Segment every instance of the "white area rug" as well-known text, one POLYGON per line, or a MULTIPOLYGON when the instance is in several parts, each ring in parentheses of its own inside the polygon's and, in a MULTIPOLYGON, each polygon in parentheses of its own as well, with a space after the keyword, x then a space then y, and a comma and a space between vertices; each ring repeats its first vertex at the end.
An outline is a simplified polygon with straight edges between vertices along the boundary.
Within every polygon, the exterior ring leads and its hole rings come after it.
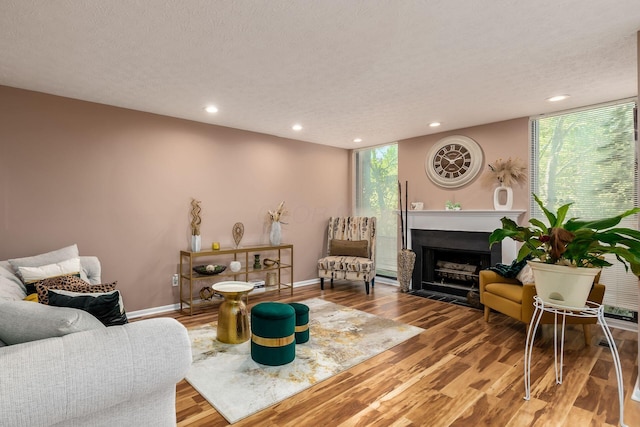
POLYGON ((250 341, 236 345, 220 343, 216 338, 216 323, 188 330, 192 342, 193 364, 185 379, 231 423, 235 422, 275 404, 319 382, 339 373, 392 347, 422 332, 422 328, 411 326, 342 306, 317 298, 313 298, 302 302, 310 307, 310 341, 296 346, 296 359, 289 364, 275 367, 258 364, 250 358, 250 341))

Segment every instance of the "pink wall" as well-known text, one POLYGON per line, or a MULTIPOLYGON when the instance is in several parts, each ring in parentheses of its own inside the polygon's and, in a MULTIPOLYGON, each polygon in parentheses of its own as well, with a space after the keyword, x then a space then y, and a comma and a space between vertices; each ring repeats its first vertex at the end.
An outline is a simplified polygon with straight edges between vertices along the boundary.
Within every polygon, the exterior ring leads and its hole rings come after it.
POLYGON ((283 241, 295 244, 294 281, 317 278, 316 263, 322 252, 322 239, 329 215, 348 215, 350 206, 350 151, 287 139, 102 105, 0 86, 0 259, 33 255, 77 242, 82 255, 97 255, 102 262, 104 282, 118 280, 128 311, 161 306, 177 302, 177 288, 171 288, 171 276, 177 269, 179 250, 188 248, 191 197, 201 200, 203 248, 218 240, 224 247, 232 244, 231 226, 238 221, 245 225, 244 244, 268 244, 267 209, 275 209, 283 199, 290 214, 284 218, 283 241))
MULTIPOLYGON (((528 118, 517 119, 419 137, 399 141, 398 151, 399 163, 399 179, 403 184, 407 179, 409 183, 409 201, 423 201, 425 210, 443 210, 447 200, 460 203, 463 210, 493 210, 493 192, 497 184, 488 173, 488 164, 500 158, 506 159, 519 157, 529 164, 528 118), (482 147, 484 158, 484 166, 478 177, 463 187, 455 189, 445 189, 432 184, 425 171, 425 159, 432 146, 441 139, 453 135, 461 135, 471 138, 482 147)), ((529 182, 514 188, 514 210, 528 210, 529 182)))

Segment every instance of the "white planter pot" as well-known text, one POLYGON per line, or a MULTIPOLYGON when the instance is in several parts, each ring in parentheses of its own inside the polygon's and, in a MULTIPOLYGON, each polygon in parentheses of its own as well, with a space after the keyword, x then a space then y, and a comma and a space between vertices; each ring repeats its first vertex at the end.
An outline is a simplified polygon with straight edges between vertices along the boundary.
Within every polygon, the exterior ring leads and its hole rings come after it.
POLYGON ((599 268, 582 268, 528 261, 528 263, 533 271, 535 282, 536 293, 544 302, 549 304, 580 308, 584 307, 592 287, 595 276, 602 270, 599 268))

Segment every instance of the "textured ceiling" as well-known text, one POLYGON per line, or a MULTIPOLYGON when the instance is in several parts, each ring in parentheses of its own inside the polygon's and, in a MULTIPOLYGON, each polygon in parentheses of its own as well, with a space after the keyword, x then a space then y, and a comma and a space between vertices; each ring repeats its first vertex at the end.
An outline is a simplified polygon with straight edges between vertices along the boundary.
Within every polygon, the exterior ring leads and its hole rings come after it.
POLYGON ((640 29, 640 7, 637 0, 539 0, 535 1, 407 0, 233 0, 141 0, 115 1, 93 0, 0 0, 0 84, 100 103, 345 148, 370 146, 427 134, 635 96, 637 92, 636 32, 640 29), (551 105, 545 98, 565 92, 571 95, 568 101, 551 105), (216 104, 220 111, 214 116, 202 111, 206 104, 216 104), (295 122, 305 126, 299 133, 290 129, 295 122), (442 127, 434 129, 428 126, 431 121, 442 121, 442 127))

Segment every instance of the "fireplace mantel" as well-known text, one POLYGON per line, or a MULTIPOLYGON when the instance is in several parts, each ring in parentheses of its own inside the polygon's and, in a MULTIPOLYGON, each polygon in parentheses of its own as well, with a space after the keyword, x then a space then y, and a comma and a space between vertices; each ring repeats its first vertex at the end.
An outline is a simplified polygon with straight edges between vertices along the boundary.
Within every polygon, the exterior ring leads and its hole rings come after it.
MULTIPOLYGON (((526 211, 520 210, 499 211, 493 210, 462 210, 458 211, 448 210, 416 210, 407 212, 407 229, 463 231, 470 231, 491 232, 497 228, 501 227, 501 218, 506 217, 518 223, 520 218, 526 211)), ((502 263, 510 263, 517 255, 515 242, 509 239, 505 239, 502 243, 502 263)), ((411 233, 410 230, 407 236, 407 247, 411 249, 411 233)))

